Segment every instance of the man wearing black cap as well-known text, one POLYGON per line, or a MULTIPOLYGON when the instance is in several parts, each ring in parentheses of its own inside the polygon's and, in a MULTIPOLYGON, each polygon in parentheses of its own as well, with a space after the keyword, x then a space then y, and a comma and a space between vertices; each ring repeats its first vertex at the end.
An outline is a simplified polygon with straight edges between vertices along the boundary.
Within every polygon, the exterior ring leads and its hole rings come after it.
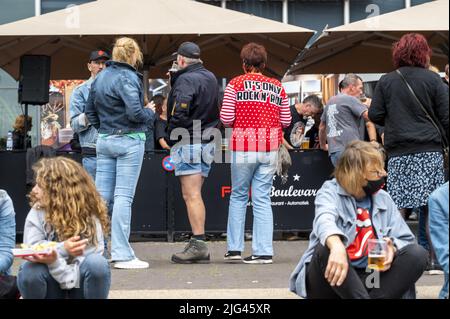
POLYGON ((71 126, 74 132, 78 134, 82 151, 82 160, 83 166, 95 181, 96 169, 96 152, 97 130, 91 125, 89 123, 85 114, 85 109, 92 83, 97 74, 103 70, 105 66, 105 62, 111 58, 105 51, 99 50, 91 52, 89 62, 87 65, 88 69, 91 73, 91 78, 74 89, 70 99, 70 108, 71 126))
POLYGON ((205 239, 205 208, 201 194, 202 185, 209 173, 214 156, 215 149, 209 131, 217 126, 219 121, 218 94, 218 87, 217 80, 214 74, 205 69, 200 58, 200 48, 193 42, 184 42, 179 47, 176 53, 177 57, 178 71, 171 76, 171 89, 168 99, 168 134, 170 138, 169 144, 174 145, 171 149, 171 156, 175 166, 175 175, 180 177, 182 192, 184 198, 193 235, 183 252, 177 253, 172 256, 172 261, 176 263, 208 263, 210 259, 208 248, 205 239))

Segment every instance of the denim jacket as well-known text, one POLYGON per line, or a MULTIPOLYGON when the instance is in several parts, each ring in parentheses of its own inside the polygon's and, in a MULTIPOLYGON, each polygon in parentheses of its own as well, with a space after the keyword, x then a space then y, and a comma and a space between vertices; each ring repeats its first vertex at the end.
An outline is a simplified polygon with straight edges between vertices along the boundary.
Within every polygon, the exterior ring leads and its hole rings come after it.
POLYGON ((439 263, 443 267, 445 277, 443 286, 439 296, 440 299, 448 298, 449 276, 449 182, 447 182, 432 193, 429 198, 429 224, 431 240, 439 263))
POLYGON ((93 78, 91 78, 75 88, 71 96, 70 101, 70 115, 71 121, 70 123, 73 131, 79 135, 80 146, 83 148, 96 148, 96 143, 98 135, 96 128, 89 123, 86 117, 85 110, 86 105, 93 80, 93 78))
POLYGON ((6 191, 0 189, 0 275, 9 274, 11 273, 11 267, 13 263, 13 257, 12 250, 15 246, 16 234, 15 213, 12 201, 6 191))
POLYGON ((107 134, 120 135, 130 133, 140 133, 148 131, 149 122, 154 121, 154 111, 143 108, 143 89, 142 76, 129 64, 113 61, 107 61, 105 69, 97 75, 92 84, 85 112, 90 123, 96 128, 100 134, 107 134))
MULTIPOLYGON (((293 272, 290 278, 290 290, 296 293, 306 299, 306 280, 305 265, 311 261, 315 247, 319 244, 326 245, 326 239, 332 235, 340 235, 345 247, 349 246, 354 240, 356 235, 356 203, 355 198, 350 195, 334 179, 325 182, 317 194, 315 201, 315 217, 311 234, 308 248, 293 272)), ((415 237, 403 219, 391 197, 385 191, 381 190, 372 196, 372 224, 379 238, 386 237, 390 237, 393 241, 395 246, 399 250, 408 245, 415 243, 415 237)))

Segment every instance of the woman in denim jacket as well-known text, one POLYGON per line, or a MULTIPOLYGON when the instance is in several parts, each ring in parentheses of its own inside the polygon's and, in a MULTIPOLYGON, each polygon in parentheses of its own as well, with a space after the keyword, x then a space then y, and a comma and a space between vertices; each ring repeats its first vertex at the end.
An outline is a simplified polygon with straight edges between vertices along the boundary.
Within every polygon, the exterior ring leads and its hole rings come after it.
POLYGON ((335 170, 335 179, 325 182, 317 195, 315 202, 315 216, 309 246, 290 278, 290 289, 302 297, 313 299, 380 299, 402 298, 420 277, 425 269, 427 260, 427 252, 415 242, 414 236, 404 221, 390 196, 382 189, 385 180, 384 161, 382 153, 369 142, 355 141, 348 145, 335 170), (383 239, 388 244, 383 270, 371 272, 368 268, 368 239, 383 239))
POLYGON ((13 262, 13 257, 12 250, 15 246, 16 227, 15 222, 15 213, 12 201, 6 191, 0 189, 0 275, 5 275, 10 274, 11 267, 13 262))
POLYGON ((86 114, 90 123, 98 130, 99 136, 97 142, 97 164, 96 187, 107 203, 112 219, 111 246, 111 257, 115 268, 129 269, 148 268, 148 263, 140 260, 136 256, 128 241, 130 236, 131 210, 136 188, 142 165, 147 131, 149 123, 154 121, 154 108, 150 106, 144 106, 142 77, 136 70, 137 65, 142 64, 142 54, 136 41, 130 38, 121 38, 116 41, 112 54, 112 61, 106 62, 106 69, 97 76, 92 85, 86 108, 86 114))

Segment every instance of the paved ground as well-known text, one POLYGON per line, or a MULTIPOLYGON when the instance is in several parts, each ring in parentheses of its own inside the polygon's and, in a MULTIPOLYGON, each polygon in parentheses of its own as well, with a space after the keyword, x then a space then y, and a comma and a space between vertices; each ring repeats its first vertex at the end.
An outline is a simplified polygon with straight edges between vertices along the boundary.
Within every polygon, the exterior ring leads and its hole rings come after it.
MULTIPOLYGON (((211 264, 187 265, 171 264, 170 259, 171 254, 180 250, 184 247, 185 243, 149 242, 132 243, 138 257, 150 263, 150 268, 145 270, 112 270, 112 286, 109 298, 192 299, 190 298, 213 299, 223 298, 252 299, 262 298, 275 299, 296 298, 298 297, 288 291, 288 278, 307 246, 307 241, 275 241, 275 253, 274 264, 268 265, 249 265, 241 263, 230 264, 223 261, 222 257, 226 250, 226 245, 225 241, 209 242, 212 260, 211 264)), ((437 298, 443 279, 442 275, 432 276, 424 274, 417 284, 418 298, 437 298)), ((250 242, 246 242, 247 250, 245 256, 250 253, 250 242)), ((16 273, 20 261, 16 260, 14 267, 16 273)))

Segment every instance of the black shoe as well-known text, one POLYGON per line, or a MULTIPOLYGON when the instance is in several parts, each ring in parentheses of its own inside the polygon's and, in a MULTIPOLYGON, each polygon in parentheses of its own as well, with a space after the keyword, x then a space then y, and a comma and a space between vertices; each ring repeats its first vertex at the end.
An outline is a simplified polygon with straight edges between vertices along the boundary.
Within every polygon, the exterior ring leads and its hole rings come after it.
POLYGON ((224 256, 224 260, 234 261, 238 261, 242 260, 241 253, 240 251, 228 251, 224 256))
POLYGON ((273 263, 272 256, 257 256, 253 255, 243 259, 243 262, 247 264, 271 264, 273 263))
POLYGON ((440 275, 444 274, 443 269, 441 265, 435 261, 429 261, 427 264, 426 271, 427 271, 429 275, 440 275))

